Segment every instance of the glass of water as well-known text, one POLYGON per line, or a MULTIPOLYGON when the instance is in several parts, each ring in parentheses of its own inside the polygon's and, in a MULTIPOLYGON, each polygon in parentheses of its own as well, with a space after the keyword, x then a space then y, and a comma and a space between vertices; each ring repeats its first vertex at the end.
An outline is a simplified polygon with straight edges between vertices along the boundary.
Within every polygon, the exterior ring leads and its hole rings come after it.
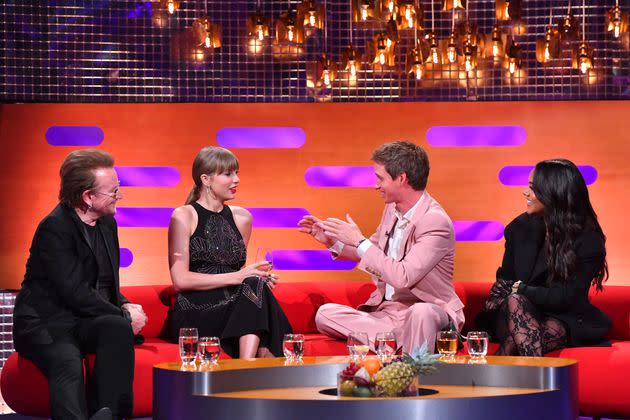
POLYGON ((383 362, 387 362, 391 361, 397 349, 396 335, 392 332, 380 332, 376 334, 375 341, 375 347, 378 358, 383 362))
POLYGON ((467 339, 468 351, 469 355, 474 359, 484 358, 487 354, 488 346, 488 334, 483 331, 470 331, 467 335, 467 339))
POLYGON ((356 331, 349 334, 347 340, 347 345, 349 354, 352 361, 360 361, 364 359, 367 355, 369 351, 369 343, 367 333, 363 332, 358 332, 356 331))
POLYGON ((221 350, 219 337, 200 337, 198 343, 198 358, 202 366, 203 365, 213 365, 217 364, 220 354, 221 350))
POLYGON ((179 333, 179 351, 182 364, 187 365, 194 365, 196 360, 198 343, 198 332, 197 328, 180 328, 179 333))
POLYGON ((304 338, 303 334, 285 334, 283 341, 283 353, 285 357, 288 361, 299 361, 302 359, 304 352, 304 338))

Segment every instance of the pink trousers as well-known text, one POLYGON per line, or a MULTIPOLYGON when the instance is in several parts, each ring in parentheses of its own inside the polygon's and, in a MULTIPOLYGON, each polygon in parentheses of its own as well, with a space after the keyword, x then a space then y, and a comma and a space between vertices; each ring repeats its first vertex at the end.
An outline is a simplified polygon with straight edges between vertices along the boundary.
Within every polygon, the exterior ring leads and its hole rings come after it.
POLYGON ((375 311, 371 312, 360 311, 347 306, 332 303, 323 305, 318 309, 315 319, 318 331, 331 337, 345 339, 351 331, 361 331, 367 333, 370 343, 370 347, 374 352, 374 341, 376 333, 393 331, 396 336, 398 346, 402 348, 403 352, 409 352, 414 348, 420 346, 424 341, 428 342, 429 350, 433 351, 435 343, 437 332, 448 325, 448 314, 435 304, 421 302, 417 303, 411 303, 384 301, 375 311))

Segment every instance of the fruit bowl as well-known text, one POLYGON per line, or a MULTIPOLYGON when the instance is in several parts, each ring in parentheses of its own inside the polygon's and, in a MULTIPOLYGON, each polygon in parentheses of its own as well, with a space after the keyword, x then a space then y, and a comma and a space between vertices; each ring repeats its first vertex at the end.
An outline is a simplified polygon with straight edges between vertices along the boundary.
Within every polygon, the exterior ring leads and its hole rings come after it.
POLYGON ((429 352, 426 343, 410 352, 383 365, 377 358, 366 358, 359 362, 352 362, 343 369, 337 376, 337 395, 344 397, 356 397, 360 398, 379 397, 397 397, 418 396, 419 375, 431 373, 436 369, 435 365, 440 357, 429 352))

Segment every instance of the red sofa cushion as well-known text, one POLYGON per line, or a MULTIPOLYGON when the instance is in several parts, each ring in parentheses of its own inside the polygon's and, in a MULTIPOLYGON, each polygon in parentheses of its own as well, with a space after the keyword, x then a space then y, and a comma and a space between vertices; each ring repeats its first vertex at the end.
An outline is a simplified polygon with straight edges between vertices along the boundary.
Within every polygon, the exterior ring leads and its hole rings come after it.
POLYGON ((374 289, 374 285, 370 282, 323 282, 303 282, 279 283, 274 290, 274 294, 288 317, 294 332, 299 333, 317 333, 314 319, 317 308, 326 303, 337 303, 355 307, 365 302, 374 289))
POLYGON ((605 286, 603 292, 597 293, 592 288, 589 295, 592 303, 606 313, 612 321, 612 327, 609 333, 608 338, 612 340, 630 340, 630 287, 626 286, 605 286))
POLYGON ((14 410, 19 408, 20 414, 38 417, 49 417, 49 403, 48 380, 38 368, 29 360, 15 352, 9 356, 2 369, 2 373, 0 385, 3 399, 14 410))
POLYGON ((550 353, 546 356, 553 356, 579 360, 578 376, 579 402, 581 412, 590 416, 596 416, 616 418, 626 418, 630 413, 630 400, 627 381, 630 364, 630 342, 626 341, 613 342, 612 347, 590 347, 568 348, 550 353))

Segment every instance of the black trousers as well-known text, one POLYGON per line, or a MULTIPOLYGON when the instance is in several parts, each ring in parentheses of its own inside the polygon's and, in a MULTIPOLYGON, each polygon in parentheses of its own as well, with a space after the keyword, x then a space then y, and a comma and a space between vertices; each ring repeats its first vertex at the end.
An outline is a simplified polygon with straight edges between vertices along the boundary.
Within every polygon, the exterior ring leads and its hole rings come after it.
POLYGON ((52 344, 32 346, 18 350, 21 354, 29 359, 42 370, 49 382, 50 407, 53 420, 84 420, 100 408, 109 406, 115 418, 132 417, 132 389, 134 369, 134 338, 130 322, 121 316, 105 315, 98 317, 81 320, 75 330, 67 332, 63 331, 54 331, 55 340, 52 344), (84 383, 83 356, 87 353, 95 353, 94 376, 88 379, 88 395, 86 398, 86 387, 84 383))

